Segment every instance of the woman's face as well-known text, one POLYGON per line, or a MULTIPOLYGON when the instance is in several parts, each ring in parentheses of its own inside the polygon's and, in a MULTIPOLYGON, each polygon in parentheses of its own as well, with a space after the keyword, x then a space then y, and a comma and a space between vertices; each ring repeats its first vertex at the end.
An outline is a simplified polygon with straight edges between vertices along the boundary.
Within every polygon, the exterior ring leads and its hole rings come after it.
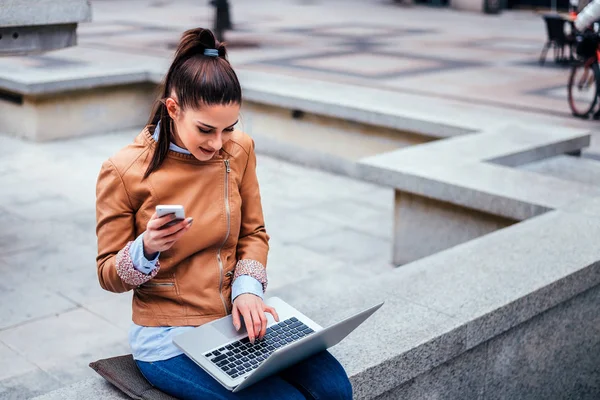
POLYGON ((175 100, 168 98, 165 104, 174 122, 175 128, 174 136, 175 144, 191 152, 194 157, 201 161, 209 161, 221 149, 226 142, 230 140, 235 125, 238 121, 240 108, 239 104, 218 105, 204 106, 199 109, 187 109, 183 111, 175 100))

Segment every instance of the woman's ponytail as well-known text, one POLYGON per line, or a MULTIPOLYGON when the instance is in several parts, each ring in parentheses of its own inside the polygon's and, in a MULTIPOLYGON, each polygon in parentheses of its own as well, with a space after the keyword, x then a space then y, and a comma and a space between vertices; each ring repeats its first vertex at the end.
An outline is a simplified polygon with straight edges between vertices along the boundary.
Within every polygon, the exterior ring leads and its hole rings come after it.
POLYGON ((160 95, 148 121, 148 125, 156 125, 160 120, 160 130, 157 145, 150 163, 145 173, 144 178, 148 177, 151 173, 158 169, 167 156, 173 133, 172 128, 174 123, 168 113, 165 102, 168 97, 174 93, 182 110, 192 107, 199 107, 219 104, 223 105, 235 103, 240 104, 242 100, 241 89, 238 79, 227 59, 227 53, 225 45, 219 42, 209 29, 197 28, 184 32, 176 49, 173 61, 166 75, 160 90, 160 95))

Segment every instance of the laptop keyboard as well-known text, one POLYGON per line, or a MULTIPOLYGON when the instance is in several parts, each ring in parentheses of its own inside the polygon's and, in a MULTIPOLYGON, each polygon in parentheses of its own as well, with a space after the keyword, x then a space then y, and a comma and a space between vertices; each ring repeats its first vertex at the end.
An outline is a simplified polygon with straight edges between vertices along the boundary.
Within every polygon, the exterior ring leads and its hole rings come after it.
POLYGON ((278 348, 294 342, 314 332, 314 331, 294 317, 278 323, 267 328, 266 333, 263 339, 257 340, 252 344, 247 337, 222 347, 205 355, 209 360, 224 372, 234 379, 247 373, 255 369, 278 348))

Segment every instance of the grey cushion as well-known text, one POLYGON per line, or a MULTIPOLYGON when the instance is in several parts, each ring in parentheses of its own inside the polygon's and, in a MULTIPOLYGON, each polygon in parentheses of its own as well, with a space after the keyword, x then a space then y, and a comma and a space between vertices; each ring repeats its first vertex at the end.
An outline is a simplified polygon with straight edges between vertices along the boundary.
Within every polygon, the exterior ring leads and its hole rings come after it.
POLYGON ((93 369, 105 379, 130 397, 137 400, 178 400, 153 387, 140 372, 131 354, 99 360, 89 364, 93 369))

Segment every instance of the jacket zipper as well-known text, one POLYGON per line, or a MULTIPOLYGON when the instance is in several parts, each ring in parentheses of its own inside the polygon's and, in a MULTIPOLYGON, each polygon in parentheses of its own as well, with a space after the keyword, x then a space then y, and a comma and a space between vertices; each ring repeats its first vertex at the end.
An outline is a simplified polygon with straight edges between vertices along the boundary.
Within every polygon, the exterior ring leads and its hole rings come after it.
POLYGON ((218 251, 217 255, 217 259, 219 266, 220 271, 219 292, 225 312, 225 315, 227 315, 228 311, 225 300, 222 293, 223 275, 224 269, 221 256, 221 251, 228 239, 230 232, 230 206, 228 198, 229 190, 228 191, 230 167, 230 162, 227 158, 225 161, 224 159, 225 167, 225 204, 227 223, 227 230, 225 238, 221 246, 218 251))

